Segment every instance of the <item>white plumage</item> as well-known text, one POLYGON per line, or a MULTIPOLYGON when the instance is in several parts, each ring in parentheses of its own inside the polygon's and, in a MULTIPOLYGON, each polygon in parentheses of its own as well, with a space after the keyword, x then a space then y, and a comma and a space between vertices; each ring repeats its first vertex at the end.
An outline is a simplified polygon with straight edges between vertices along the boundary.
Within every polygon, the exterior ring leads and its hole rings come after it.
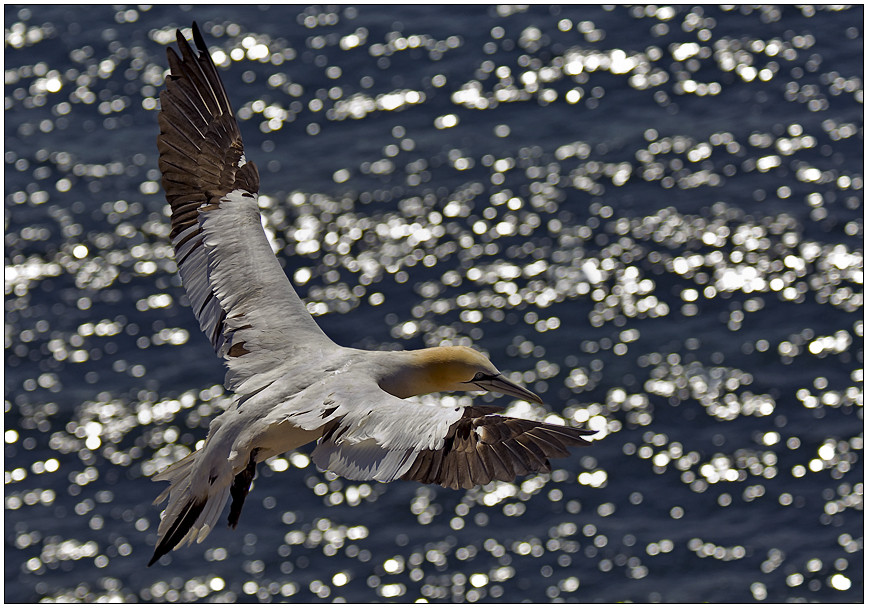
POLYGON ((387 482, 401 478, 459 489, 549 469, 549 457, 566 457, 568 446, 584 444, 590 431, 502 416, 497 407, 451 407, 410 402, 404 398, 439 391, 489 390, 540 403, 538 396, 506 379, 486 357, 466 347, 443 347, 405 352, 370 352, 338 346, 323 333, 295 292, 270 247, 261 223, 257 199, 259 177, 255 164, 246 159, 239 130, 224 88, 195 23, 192 34, 200 53, 194 53, 179 30, 177 36, 181 57, 169 48, 170 75, 161 98, 159 149, 164 191, 172 211, 172 239, 180 275, 199 325, 227 366, 226 387, 236 394, 232 406, 212 421, 204 446, 152 478, 170 484, 155 502, 169 501, 158 529, 159 539, 150 564, 183 543, 201 542, 216 525, 227 499, 232 498, 228 523, 235 528, 258 462, 317 440, 311 457, 317 466, 349 478, 387 482))

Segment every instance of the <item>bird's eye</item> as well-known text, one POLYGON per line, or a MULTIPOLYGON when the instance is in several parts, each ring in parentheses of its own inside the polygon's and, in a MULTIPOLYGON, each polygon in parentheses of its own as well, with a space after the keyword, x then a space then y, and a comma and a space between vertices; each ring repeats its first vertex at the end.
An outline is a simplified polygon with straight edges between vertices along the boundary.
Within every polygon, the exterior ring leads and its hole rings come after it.
POLYGON ((473 378, 469 381, 466 381, 466 383, 475 383, 488 380, 494 378, 494 375, 487 374, 483 372, 477 372, 473 378))

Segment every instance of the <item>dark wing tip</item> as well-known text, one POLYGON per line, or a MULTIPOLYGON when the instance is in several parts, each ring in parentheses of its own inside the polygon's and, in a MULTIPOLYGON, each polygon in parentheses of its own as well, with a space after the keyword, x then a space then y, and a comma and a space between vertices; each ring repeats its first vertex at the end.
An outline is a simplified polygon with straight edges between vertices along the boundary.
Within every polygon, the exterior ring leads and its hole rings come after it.
MULTIPOLYGON (((177 54, 174 48, 168 45, 166 49, 167 53, 168 62, 170 66, 170 77, 172 77, 171 70, 171 66, 173 65, 173 61, 180 63, 181 59, 177 54)), ((179 32, 180 35, 180 29, 179 32)))
POLYGON ((442 449, 422 451, 403 479, 436 484, 455 489, 468 488, 495 480, 512 481, 518 476, 539 472, 551 472, 550 458, 562 458, 568 455, 567 446, 587 445, 591 443, 582 437, 596 433, 595 431, 508 417, 492 414, 488 407, 467 407, 462 418, 451 426, 442 449))
POLYGON ((243 153, 242 139, 229 99, 198 24, 192 22, 193 42, 186 40, 182 28, 176 29, 177 47, 166 48, 170 71, 160 98, 158 149, 160 153, 159 162, 164 190, 172 209, 172 238, 198 222, 200 207, 238 188, 254 194, 259 190, 259 174, 253 162, 240 163, 243 153), (194 42, 198 50, 190 48, 194 42))
POLYGON ((191 26, 192 34, 194 42, 197 48, 201 52, 207 52, 207 47, 203 38, 197 23, 194 19, 191 26))
POLYGON ((592 443, 583 437, 596 434, 598 430, 591 430, 552 424, 541 424, 539 428, 548 432, 554 436, 559 440, 574 445, 589 445, 592 443))

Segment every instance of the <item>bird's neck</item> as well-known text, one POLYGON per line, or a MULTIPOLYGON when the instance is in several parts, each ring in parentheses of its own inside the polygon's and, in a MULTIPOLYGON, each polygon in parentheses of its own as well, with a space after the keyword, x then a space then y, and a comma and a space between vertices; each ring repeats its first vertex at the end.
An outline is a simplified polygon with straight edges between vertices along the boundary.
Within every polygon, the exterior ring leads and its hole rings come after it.
POLYGON ((399 398, 404 398, 442 391, 447 391, 452 389, 447 379, 446 363, 438 347, 411 351, 383 352, 378 352, 380 374, 378 381, 379 386, 385 391, 399 398))

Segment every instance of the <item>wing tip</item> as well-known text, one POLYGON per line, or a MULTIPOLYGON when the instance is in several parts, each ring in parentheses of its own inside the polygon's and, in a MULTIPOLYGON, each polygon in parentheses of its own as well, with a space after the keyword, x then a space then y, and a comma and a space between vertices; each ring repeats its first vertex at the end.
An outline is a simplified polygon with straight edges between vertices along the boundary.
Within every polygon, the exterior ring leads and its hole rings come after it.
POLYGON ((207 52, 207 46, 196 21, 194 20, 191 25, 192 36, 197 49, 200 53, 207 52))

